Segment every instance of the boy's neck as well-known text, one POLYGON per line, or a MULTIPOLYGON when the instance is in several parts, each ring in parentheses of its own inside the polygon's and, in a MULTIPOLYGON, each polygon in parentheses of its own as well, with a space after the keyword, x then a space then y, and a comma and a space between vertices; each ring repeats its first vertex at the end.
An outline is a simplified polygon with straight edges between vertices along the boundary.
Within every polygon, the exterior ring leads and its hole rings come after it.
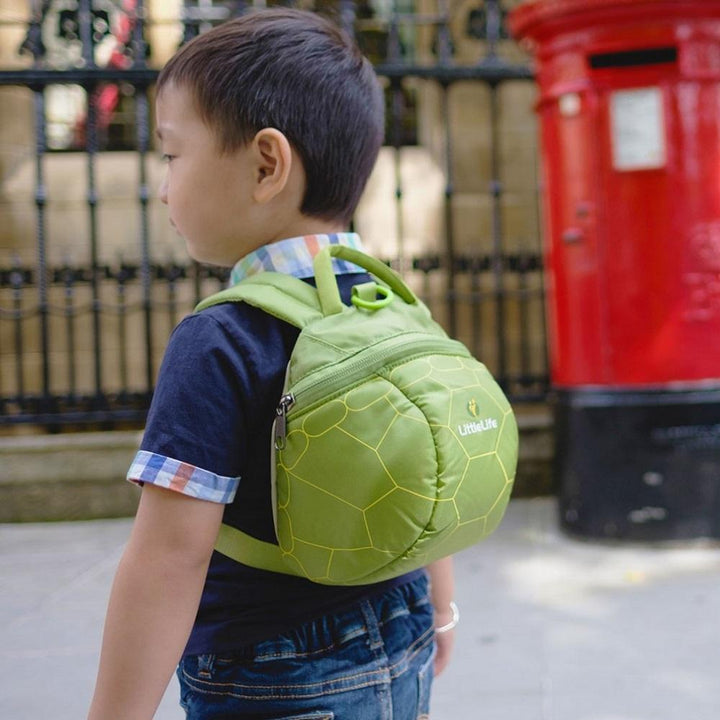
POLYGON ((281 228, 277 229, 271 238, 267 240, 265 244, 269 244, 290 238, 318 234, 330 234, 343 232, 347 232, 348 228, 344 223, 336 221, 326 221, 321 219, 305 216, 303 216, 291 222, 281 228))

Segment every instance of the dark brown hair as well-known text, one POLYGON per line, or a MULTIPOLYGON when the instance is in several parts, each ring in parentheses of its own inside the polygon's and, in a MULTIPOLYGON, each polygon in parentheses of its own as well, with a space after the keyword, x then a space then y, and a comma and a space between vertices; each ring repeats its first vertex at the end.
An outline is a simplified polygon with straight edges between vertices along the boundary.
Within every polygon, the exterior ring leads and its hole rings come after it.
POLYGON ((188 89, 193 95, 200 115, 217 138, 221 152, 231 152, 249 142, 258 131, 266 127, 276 128, 285 135, 301 157, 306 177, 306 190, 301 209, 304 214, 328 220, 350 221, 372 169, 382 142, 384 125, 382 92, 372 67, 349 36, 330 20, 313 13, 285 8, 258 11, 224 23, 197 37, 181 48, 163 69, 158 79, 158 91, 171 82, 188 89))

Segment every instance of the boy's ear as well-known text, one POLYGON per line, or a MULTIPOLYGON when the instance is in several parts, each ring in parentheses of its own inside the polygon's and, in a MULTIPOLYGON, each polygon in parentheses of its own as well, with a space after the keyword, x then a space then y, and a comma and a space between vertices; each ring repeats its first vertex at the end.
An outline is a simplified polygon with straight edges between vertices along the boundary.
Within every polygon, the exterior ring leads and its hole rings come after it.
POLYGON ((281 193, 287 185, 291 172, 293 160, 293 154, 289 141, 283 133, 273 128, 265 128, 257 132, 252 142, 253 148, 255 152, 257 172, 253 198, 259 203, 267 203, 281 193))

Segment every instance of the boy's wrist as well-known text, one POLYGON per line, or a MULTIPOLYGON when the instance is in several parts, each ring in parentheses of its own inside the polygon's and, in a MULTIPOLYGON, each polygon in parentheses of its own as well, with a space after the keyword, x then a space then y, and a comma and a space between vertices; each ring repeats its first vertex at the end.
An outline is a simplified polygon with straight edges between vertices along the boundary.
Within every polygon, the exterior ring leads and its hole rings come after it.
POLYGON ((447 607, 441 610, 435 609, 435 632, 441 634, 449 631, 455 628, 459 622, 460 616, 458 606, 454 601, 450 601, 447 607))

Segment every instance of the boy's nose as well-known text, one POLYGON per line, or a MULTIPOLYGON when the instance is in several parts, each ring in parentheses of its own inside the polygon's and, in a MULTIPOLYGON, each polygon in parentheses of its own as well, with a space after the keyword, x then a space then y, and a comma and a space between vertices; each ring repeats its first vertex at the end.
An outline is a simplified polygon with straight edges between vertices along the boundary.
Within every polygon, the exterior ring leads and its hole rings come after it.
POLYGON ((167 177, 164 177, 160 185, 158 193, 160 199, 162 203, 167 204, 168 200, 167 199, 167 177))

